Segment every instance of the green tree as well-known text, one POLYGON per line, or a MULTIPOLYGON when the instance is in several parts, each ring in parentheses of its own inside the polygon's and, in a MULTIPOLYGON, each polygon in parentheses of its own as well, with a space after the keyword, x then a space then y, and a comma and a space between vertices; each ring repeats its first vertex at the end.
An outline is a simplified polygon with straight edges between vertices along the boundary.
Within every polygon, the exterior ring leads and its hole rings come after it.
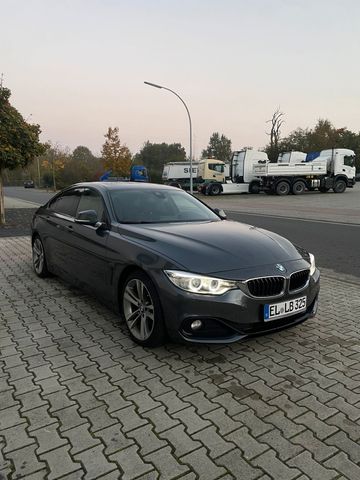
POLYGON ((43 177, 43 183, 48 187, 53 187, 55 192, 58 188, 63 188, 65 185, 62 183, 61 178, 62 173, 69 158, 69 152, 57 145, 55 146, 49 143, 45 152, 40 158, 40 164, 43 177))
POLYGON ((131 155, 130 151, 126 145, 120 143, 119 132, 118 127, 113 128, 109 127, 107 133, 104 135, 106 139, 102 149, 102 160, 105 170, 111 170, 113 176, 123 176, 121 177, 129 176, 131 163, 131 155))
POLYGON ((19 167, 25 167, 37 156, 42 154, 44 150, 44 146, 39 140, 39 136, 41 131, 39 125, 31 124, 27 123, 22 116, 10 103, 11 90, 0 86, 0 224, 5 223, 5 214, 3 184, 3 173, 5 169, 13 170, 19 167))
POLYGON ((202 152, 202 158, 215 158, 222 161, 226 162, 230 161, 232 153, 231 140, 229 139, 223 134, 220 135, 218 132, 215 132, 211 135, 208 146, 202 152))
POLYGON ((101 160, 92 154, 91 150, 85 146, 77 146, 74 150, 65 164, 65 167, 62 173, 61 179, 65 186, 78 182, 87 181, 93 181, 98 180, 102 171, 101 160))
POLYGON ((163 167, 165 163, 174 162, 182 162, 186 161, 186 153, 184 147, 182 147, 180 143, 166 144, 168 143, 153 143, 146 141, 139 153, 134 156, 133 163, 146 166, 149 172, 150 177, 153 182, 157 182, 161 181, 163 167))

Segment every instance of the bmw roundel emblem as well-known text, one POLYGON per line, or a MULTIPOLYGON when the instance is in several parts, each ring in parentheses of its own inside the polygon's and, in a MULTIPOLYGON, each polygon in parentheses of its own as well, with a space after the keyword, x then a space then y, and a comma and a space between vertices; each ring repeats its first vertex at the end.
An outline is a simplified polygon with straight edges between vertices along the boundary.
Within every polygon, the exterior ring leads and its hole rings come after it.
POLYGON ((284 266, 280 264, 276 264, 275 268, 281 272, 286 272, 286 268, 284 266))

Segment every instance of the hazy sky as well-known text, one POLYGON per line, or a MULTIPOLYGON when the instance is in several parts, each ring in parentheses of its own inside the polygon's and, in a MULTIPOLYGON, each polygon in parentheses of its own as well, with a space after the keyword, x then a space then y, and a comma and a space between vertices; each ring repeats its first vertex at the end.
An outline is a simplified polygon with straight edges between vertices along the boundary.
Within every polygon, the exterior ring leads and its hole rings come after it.
POLYGON ((31 120, 42 125, 42 139, 69 146, 85 145, 99 154, 107 126, 119 126, 121 139, 135 153, 147 139, 153 142, 181 142, 188 149, 188 122, 184 107, 171 93, 144 85, 144 80, 162 84, 178 92, 188 104, 193 120, 195 157, 205 147, 212 132, 219 131, 231 138, 234 150, 246 146, 262 147, 267 143, 266 122, 278 105, 285 114, 284 136, 296 127, 313 126, 319 117, 328 118, 338 127, 345 126, 356 131, 360 131, 360 65, 359 58, 360 36, 360 0, 63 0, 0 0, 0 72, 4 73, 5 85, 12 90, 12 102, 26 118, 32 113, 31 120))

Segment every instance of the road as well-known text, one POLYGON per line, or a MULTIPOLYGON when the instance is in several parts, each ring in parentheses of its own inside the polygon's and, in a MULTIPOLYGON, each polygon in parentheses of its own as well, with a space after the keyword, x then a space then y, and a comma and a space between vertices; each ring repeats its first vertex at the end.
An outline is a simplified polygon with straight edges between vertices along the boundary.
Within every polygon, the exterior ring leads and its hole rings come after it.
POLYGON ((360 278, 360 253, 359 249, 360 241, 360 225, 351 225, 328 222, 309 220, 294 219, 252 214, 229 212, 227 217, 230 219, 243 222, 273 231, 289 239, 294 243, 302 246, 315 255, 317 263, 320 267, 326 268, 342 274, 355 276, 360 278))
MULTIPOLYGON (((337 222, 295 218, 279 217, 272 215, 263 215, 248 213, 228 211, 228 218, 246 223, 273 231, 306 248, 315 255, 319 266, 340 273, 360 278, 360 254, 359 250, 360 240, 360 224, 341 224, 337 222)), ((8 187, 4 189, 6 196, 40 204, 46 202, 54 193, 41 191, 34 189, 25 189, 21 187, 8 187)))
POLYGON ((40 205, 46 203, 54 194, 54 192, 46 192, 45 190, 31 189, 26 189, 23 187, 4 187, 5 195, 6 196, 11 198, 15 198, 39 204, 40 205))

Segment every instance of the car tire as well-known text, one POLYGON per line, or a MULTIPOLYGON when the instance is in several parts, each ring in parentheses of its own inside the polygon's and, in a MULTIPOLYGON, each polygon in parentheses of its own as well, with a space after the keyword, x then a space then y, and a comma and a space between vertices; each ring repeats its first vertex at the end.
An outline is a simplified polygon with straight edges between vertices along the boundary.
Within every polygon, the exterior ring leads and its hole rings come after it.
POLYGON ((33 267, 35 272, 38 277, 43 278, 50 276, 47 266, 45 251, 43 244, 39 236, 37 235, 33 238, 32 247, 32 259, 33 267))
POLYGON ((334 193, 344 193, 346 189, 346 182, 343 180, 337 180, 333 188, 334 193))
POLYGON ((284 196, 289 194, 290 192, 290 186, 289 182, 282 180, 278 182, 275 188, 275 193, 280 196, 284 196))
POLYGON ((210 185, 209 190, 209 194, 215 196, 220 195, 221 191, 221 186, 219 184, 213 183, 215 184, 210 185))
POLYGON ((260 188, 260 184, 257 182, 252 182, 249 187, 249 193, 254 194, 259 194, 261 189, 260 188))
POLYGON ((292 193, 295 195, 299 195, 304 193, 306 188, 306 187, 305 183, 301 180, 297 180, 299 181, 295 181, 292 186, 292 193))
POLYGON ((164 344, 166 337, 166 330, 160 300, 159 296, 153 283, 147 275, 139 270, 131 273, 126 279, 121 290, 120 299, 121 311, 131 338, 137 343, 143 346, 150 347, 157 347, 164 344))

